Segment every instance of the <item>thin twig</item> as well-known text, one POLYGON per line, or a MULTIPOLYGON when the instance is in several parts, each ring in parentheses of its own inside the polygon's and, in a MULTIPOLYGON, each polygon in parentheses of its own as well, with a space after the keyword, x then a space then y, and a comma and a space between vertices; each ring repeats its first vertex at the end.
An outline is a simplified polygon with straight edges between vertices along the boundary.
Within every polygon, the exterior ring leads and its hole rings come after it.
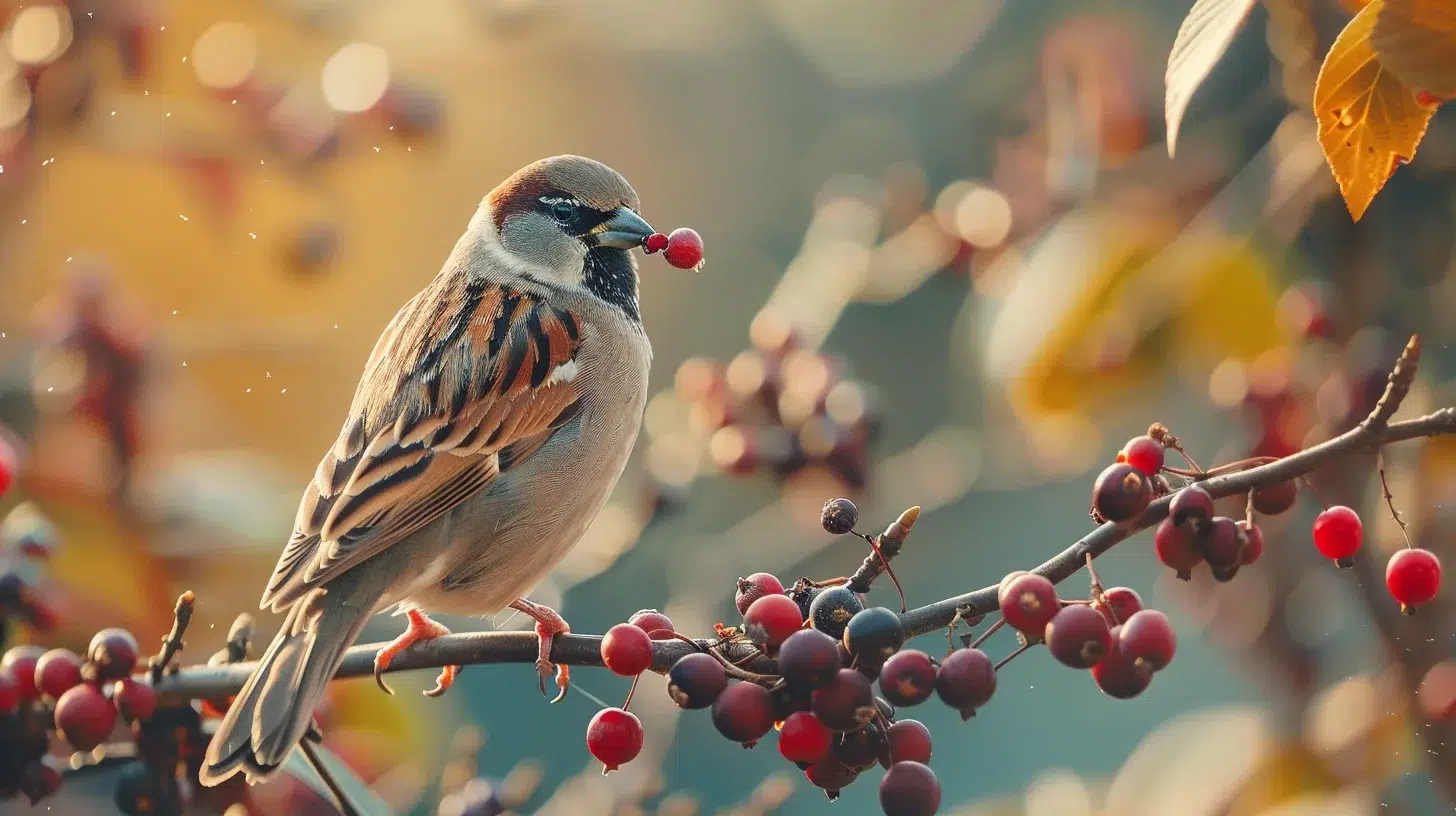
POLYGON ((179 597, 174 608, 174 622, 169 632, 162 640, 162 648, 160 653, 149 658, 148 663, 153 684, 158 683, 162 678, 163 672, 183 646, 183 639, 193 614, 195 599, 194 593, 189 590, 182 593, 179 597))
POLYGON ((982 645, 994 634, 1006 624, 1005 618, 999 618, 973 641, 969 644, 967 648, 978 648, 982 645))
POLYGON ((1019 645, 1017 649, 1007 655, 995 664, 994 669, 998 671, 1012 660, 1027 651, 1040 641, 1024 641, 1019 645))
POLYGON ((1327 510, 1332 506, 1322 495, 1308 474, 1301 474, 1299 478, 1319 503, 1323 509, 1327 510))
POLYGON ((358 809, 354 806, 346 793, 323 762, 317 752, 315 745, 309 740, 305 739, 299 742, 299 748, 310 765, 320 777, 335 799, 340 813, 344 816, 360 816, 358 809))
POLYGON ((1377 469, 1380 479, 1384 498, 1392 517, 1398 525, 1405 541, 1408 550, 1414 547, 1409 533, 1408 526, 1395 506, 1393 496, 1387 481, 1382 450, 1377 450, 1377 469))

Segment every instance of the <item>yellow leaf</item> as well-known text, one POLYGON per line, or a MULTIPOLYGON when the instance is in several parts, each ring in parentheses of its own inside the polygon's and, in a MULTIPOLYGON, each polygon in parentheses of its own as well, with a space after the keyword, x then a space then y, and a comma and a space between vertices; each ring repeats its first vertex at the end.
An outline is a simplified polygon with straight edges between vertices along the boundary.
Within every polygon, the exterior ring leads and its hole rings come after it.
POLYGON ((1174 155, 1181 120, 1193 95, 1225 52, 1257 0, 1197 0, 1181 25, 1170 53, 1165 78, 1165 114, 1167 147, 1170 157, 1174 155))
POLYGON ((1412 159, 1436 107, 1421 104, 1413 90, 1382 65, 1369 40, 1384 1, 1373 0, 1343 29, 1323 61, 1316 83, 1314 105, 1320 143, 1353 219, 1358 221, 1396 168, 1412 159))
POLYGON ((1370 39, 1371 44, 1383 65, 1410 87, 1444 98, 1456 97, 1456 4, 1448 0, 1385 0, 1383 9, 1378 13, 1370 39))

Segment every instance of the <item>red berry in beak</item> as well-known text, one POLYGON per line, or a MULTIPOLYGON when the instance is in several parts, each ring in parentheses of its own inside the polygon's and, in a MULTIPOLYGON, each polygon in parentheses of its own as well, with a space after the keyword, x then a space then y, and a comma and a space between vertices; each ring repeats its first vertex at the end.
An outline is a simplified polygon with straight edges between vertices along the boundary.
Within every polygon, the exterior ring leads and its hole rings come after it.
POLYGON ((696 269, 702 265, 704 257, 704 245, 701 236, 690 228, 678 228, 668 235, 664 256, 671 265, 681 269, 696 269))
POLYGON ((668 236, 662 233, 655 233, 647 237, 644 243, 644 250, 646 254, 654 254, 667 248, 668 244, 668 236))

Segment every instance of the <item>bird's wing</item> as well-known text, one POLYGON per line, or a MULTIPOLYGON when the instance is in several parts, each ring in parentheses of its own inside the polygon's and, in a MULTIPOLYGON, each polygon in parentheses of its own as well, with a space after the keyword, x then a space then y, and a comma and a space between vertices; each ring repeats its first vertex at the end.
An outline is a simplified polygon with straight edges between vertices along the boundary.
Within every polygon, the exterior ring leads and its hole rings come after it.
POLYGON ((497 475, 531 454, 578 410, 576 355, 582 341, 582 325, 575 314, 519 287, 444 273, 396 313, 372 352, 341 434, 321 462, 301 501, 294 529, 263 595, 262 607, 278 610, 421 528, 489 485, 497 475))

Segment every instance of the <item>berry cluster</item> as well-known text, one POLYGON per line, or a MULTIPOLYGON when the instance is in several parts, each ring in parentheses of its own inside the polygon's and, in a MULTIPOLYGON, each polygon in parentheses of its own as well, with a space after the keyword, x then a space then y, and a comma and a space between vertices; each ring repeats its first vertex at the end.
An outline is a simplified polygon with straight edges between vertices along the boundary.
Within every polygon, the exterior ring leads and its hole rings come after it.
POLYGON ((46 650, 38 646, 16 646, 0 657, 0 744, 22 746, 22 750, 0 768, 0 794, 13 795, 18 789, 34 801, 57 790, 61 776, 41 761, 48 749, 47 726, 52 723, 58 735, 76 751, 92 751, 112 736, 119 718, 136 724, 152 717, 157 701, 151 685, 130 677, 138 662, 138 646, 134 636, 122 629, 105 629, 95 635, 84 658, 65 648, 46 650), (35 780, 47 780, 42 787, 35 780))
MULTIPOLYGON (((1115 463, 1103 470, 1094 483, 1091 514, 1096 522, 1136 523, 1154 499, 1172 493, 1167 515, 1156 528, 1154 541, 1157 557, 1181 579, 1190 580, 1193 570, 1206 562, 1215 581, 1231 581, 1242 567, 1255 563, 1264 553, 1263 533, 1254 520, 1255 514, 1279 515, 1293 507, 1298 496, 1297 482, 1291 480, 1256 489, 1249 494, 1244 520, 1215 515, 1214 498, 1197 483, 1199 479, 1275 460, 1271 457, 1257 457, 1205 472, 1188 458, 1191 471, 1165 465, 1165 453, 1170 448, 1189 458, 1165 427, 1154 424, 1147 435, 1131 439, 1118 455, 1115 463), (1188 483, 1175 489, 1165 474, 1185 479, 1188 483)), ((1407 539, 1407 547, 1396 552, 1387 563, 1386 581, 1388 591, 1408 614, 1437 597, 1442 567, 1434 553, 1413 547, 1407 539)), ((1341 568, 1350 568, 1363 542, 1363 524, 1356 510, 1338 505, 1325 507, 1313 523, 1311 535, 1316 550, 1341 568)), ((1391 506, 1391 510, 1403 531, 1404 524, 1391 506)))
POLYGON ((65 648, 47 649, 32 645, 13 646, 0 659, 0 800, 24 793, 33 803, 57 791, 61 784, 61 773, 51 763, 52 731, 60 742, 57 747, 74 752, 72 765, 108 760, 112 741, 131 741, 135 759, 119 774, 114 801, 124 814, 181 812, 186 797, 178 775, 196 775, 205 744, 200 713, 190 704, 159 707, 153 685, 173 663, 192 610, 193 596, 186 592, 178 602, 176 624, 164 639, 161 653, 142 664, 136 639, 124 629, 108 628, 95 634, 83 656, 65 648))
MULTIPOLYGON (((939 663, 923 652, 902 649, 907 635, 898 614, 887 608, 865 606, 864 593, 875 576, 888 571, 888 559, 898 552, 913 525, 919 508, 906 513, 880 537, 868 537, 876 549, 853 576, 822 582, 801 579, 788 588, 775 576, 760 572, 738 580, 734 599, 743 621, 736 627, 718 626, 720 639, 714 645, 679 658, 667 672, 667 693, 681 709, 708 710, 715 727, 726 738, 750 748, 776 730, 779 752, 832 798, 875 763, 888 769, 880 785, 885 813, 909 816, 937 812, 940 786, 930 767, 931 733, 917 720, 896 718, 896 707, 915 706, 935 695, 967 715, 988 699, 995 683, 994 669, 981 651, 966 649, 939 663), (757 655, 776 660, 777 675, 756 674, 739 666, 757 655), (722 654, 730 646, 749 651, 748 658, 731 661, 722 654)), ((608 631, 600 646, 604 665, 620 675, 636 677, 653 666, 653 640, 687 639, 675 632, 670 619, 646 609, 608 631)), ((610 771, 638 756, 643 742, 642 724, 626 709, 629 704, 600 711, 588 725, 588 750, 610 771)), ((829 533, 852 533, 858 510, 848 499, 826 503, 821 521, 829 533)))
MULTIPOLYGON (((689 358, 676 371, 674 387, 677 399, 690 408, 692 433, 706 439, 708 456, 720 472, 743 476, 767 471, 782 479, 811 468, 831 473, 839 483, 852 487, 864 484, 869 464, 869 449, 879 425, 872 393, 866 385, 848 377, 844 360, 806 346, 792 326, 768 310, 756 317, 750 328, 750 346, 725 365, 706 358, 689 358)), ((679 436, 653 438, 654 447, 661 447, 679 436)), ((672 456, 655 456, 649 450, 649 462, 672 456)))

